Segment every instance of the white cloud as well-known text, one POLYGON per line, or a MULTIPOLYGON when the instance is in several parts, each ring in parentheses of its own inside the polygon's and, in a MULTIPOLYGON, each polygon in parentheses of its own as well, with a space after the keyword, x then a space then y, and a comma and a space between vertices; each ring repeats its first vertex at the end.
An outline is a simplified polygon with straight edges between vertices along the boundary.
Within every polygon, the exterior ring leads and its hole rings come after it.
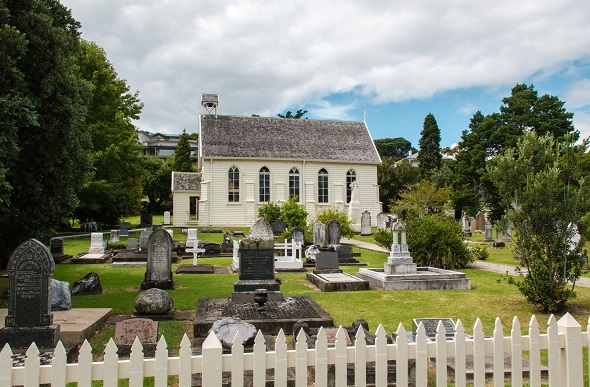
MULTIPOLYGON (((178 132, 182 129, 195 130, 201 92, 220 93, 220 113, 274 115, 288 107, 310 104, 332 94, 352 91, 377 103, 424 98, 446 90, 478 86, 495 87, 514 84, 532 74, 550 70, 570 61, 590 55, 590 8, 586 0, 565 0, 557 2, 529 0, 515 2, 508 0, 454 1, 422 0, 407 2, 376 0, 366 2, 338 0, 320 1, 307 0, 272 2, 260 0, 245 0, 224 2, 179 0, 62 0, 66 5, 73 8, 73 16, 82 23, 83 37, 102 46, 122 78, 126 78, 133 90, 138 89, 145 107, 139 124, 144 130, 178 132)), ((347 107, 314 107, 314 113, 346 117, 347 107)))
POLYGON ((590 79, 586 79, 573 82, 569 84, 565 91, 564 98, 566 104, 568 108, 572 109, 576 109, 581 108, 586 106, 590 106, 590 79))
POLYGON ((579 111, 574 113, 574 126, 580 133, 580 139, 590 138, 590 114, 583 112, 579 111))

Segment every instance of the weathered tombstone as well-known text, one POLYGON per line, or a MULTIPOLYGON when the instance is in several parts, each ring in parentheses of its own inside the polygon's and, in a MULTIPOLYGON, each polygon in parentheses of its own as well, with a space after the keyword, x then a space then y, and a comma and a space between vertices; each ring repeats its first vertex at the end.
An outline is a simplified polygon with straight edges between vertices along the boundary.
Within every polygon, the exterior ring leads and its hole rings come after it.
POLYGON ((138 240, 135 238, 128 238, 127 249, 128 250, 137 250, 138 248, 138 240))
POLYGON ((51 278, 50 283, 50 293, 51 309, 52 311, 61 310, 71 310, 71 294, 69 288, 69 283, 65 281, 61 281, 51 278))
POLYGON ((250 346, 254 344, 254 340, 258 331, 254 325, 240 319, 232 317, 225 317, 214 322, 211 328, 211 330, 216 336, 221 343, 223 347, 230 348, 232 347, 236 333, 239 332, 242 338, 242 345, 246 346, 250 346))
POLYGON ((336 246, 340 245, 341 234, 341 230, 340 225, 338 221, 334 219, 332 219, 328 224, 328 245, 332 246, 336 246))
POLYGON ((232 238, 230 233, 229 232, 225 232, 224 234, 223 241, 220 248, 220 252, 223 253, 232 253, 233 251, 233 238, 232 238))
POLYGON ((505 242, 502 238, 499 229, 498 225, 496 228, 496 237, 494 243, 493 241, 493 246, 496 248, 504 248, 505 246, 505 242))
POLYGON ((468 218, 466 213, 464 211, 462 219, 463 229, 464 236, 468 238, 472 236, 471 230, 470 227, 470 222, 468 218))
POLYGON ((147 249, 148 245, 149 238, 153 232, 154 231, 148 230, 142 230, 140 234, 139 247, 140 251, 147 249))
POLYGON ((471 225, 471 231, 485 231, 485 226, 486 216, 483 212, 479 212, 475 218, 474 219, 471 225))
POLYGON ((275 222, 271 223, 272 230, 274 234, 282 234, 287 228, 287 226, 285 222, 275 222))
POLYGON ((147 267, 144 280, 141 285, 142 290, 153 288, 170 289, 174 288, 174 281, 172 280, 171 261, 173 242, 169 234, 164 229, 160 228, 155 231, 149 236, 148 245, 148 252, 147 267))
POLYGON ((432 338, 436 336, 439 322, 442 322, 445 329, 445 333, 448 338, 454 337, 455 331, 455 324, 452 319, 448 318, 414 318, 413 321, 417 329, 420 323, 422 323, 425 329, 425 332, 428 337, 432 338))
POLYGON ((350 186, 351 188, 351 199, 348 205, 348 218, 352 220, 352 226, 356 232, 360 232, 361 224, 361 217, 360 194, 360 187, 358 181, 353 181, 350 186))
POLYGON ((103 234, 100 232, 94 232, 92 233, 91 234, 91 245, 88 251, 90 255, 91 254, 104 254, 105 250, 103 240, 103 234))
POLYGON ((301 228, 294 228, 291 232, 291 238, 292 242, 302 246, 304 245, 304 230, 301 228))
POLYGON ((362 213, 361 218, 361 235, 364 236, 372 235, 371 226, 371 216, 369 211, 366 210, 362 213))
POLYGON ((154 355, 157 343, 158 327, 158 322, 150 319, 140 318, 135 318, 118 322, 116 323, 114 340, 117 347, 119 356, 126 357, 130 354, 133 343, 137 337, 142 345, 144 354, 146 356, 152 356, 154 355))
POLYGON ((140 227, 147 227, 152 225, 153 223, 153 218, 152 214, 144 213, 143 212, 140 216, 140 227))
POLYGON ((190 248, 195 247, 198 241, 198 236, 197 229, 195 228, 189 228, 187 232, 187 239, 185 245, 185 246, 190 248))
POLYGON ((118 230, 111 230, 110 233, 110 242, 119 242, 120 240, 120 231, 118 230))
POLYGON ((130 222, 121 222, 120 224, 120 228, 119 233, 120 231, 120 236, 127 236, 129 235, 129 231, 132 227, 130 222))
POLYGON ((483 241, 486 242, 493 242, 492 229, 492 224, 486 218, 484 228, 484 237, 483 241))
POLYGON ((313 244, 317 246, 325 246, 326 229, 324 224, 320 222, 314 224, 313 229, 313 244))
POLYGON ((511 223, 510 222, 507 226, 505 235, 504 237, 507 242, 511 242, 513 241, 512 232, 512 228, 513 228, 511 223))
POLYGON ((377 214, 377 228, 380 229, 384 229, 386 226, 386 217, 384 213, 382 212, 381 212, 377 214))
POLYGON ((338 254, 335 252, 322 251, 315 256, 316 262, 316 269, 320 270, 331 269, 339 269, 338 254))
POLYGON ((64 253, 64 240, 61 238, 54 238, 50 240, 50 251, 52 255, 63 255, 64 253))
POLYGON ((264 289, 268 291, 269 300, 274 301, 282 300, 282 295, 279 282, 275 278, 274 237, 271 225, 265 220, 260 218, 252 225, 248 237, 241 240, 239 246, 239 279, 234 285, 234 290, 232 294, 232 302, 246 303, 253 302, 254 298, 254 292, 258 289, 264 289))
POLYGON ((169 225, 171 222, 171 215, 170 211, 165 211, 163 217, 164 218, 163 222, 165 225, 169 225))
POLYGON ((54 348, 59 340, 59 326, 54 324, 50 304, 49 284, 55 265, 50 252, 42 243, 34 239, 28 239, 17 247, 10 257, 7 267, 7 271, 10 283, 8 313, 5 319, 5 327, 0 330, 0 349, 7 343, 13 348, 28 348, 34 341, 39 348, 54 348))

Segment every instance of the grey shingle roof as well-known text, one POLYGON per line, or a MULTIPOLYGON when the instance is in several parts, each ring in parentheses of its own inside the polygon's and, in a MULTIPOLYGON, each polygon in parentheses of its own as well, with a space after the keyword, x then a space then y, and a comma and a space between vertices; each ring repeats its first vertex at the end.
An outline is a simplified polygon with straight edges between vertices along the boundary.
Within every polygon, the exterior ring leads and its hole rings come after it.
POLYGON ((370 163, 377 164, 381 162, 370 135, 366 126, 363 122, 351 122, 316 120, 255 117, 221 116, 201 116, 201 126, 202 158, 249 158, 296 159, 364 163, 370 163))
POLYGON ((193 172, 176 172, 176 170, 173 174, 172 191, 196 191, 200 190, 201 174, 193 172))

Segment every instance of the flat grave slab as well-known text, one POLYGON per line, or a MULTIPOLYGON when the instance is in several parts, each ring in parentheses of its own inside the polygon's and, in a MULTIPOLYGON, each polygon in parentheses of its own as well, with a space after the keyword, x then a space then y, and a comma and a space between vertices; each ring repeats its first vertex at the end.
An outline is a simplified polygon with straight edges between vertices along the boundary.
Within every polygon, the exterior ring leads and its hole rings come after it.
POLYGON ((232 303, 229 298, 200 298, 198 303, 193 328, 195 338, 205 338, 214 322, 224 317, 236 317, 254 325, 265 334, 277 335, 281 328, 286 332, 292 332, 294 324, 299 320, 303 320, 311 327, 333 327, 333 318, 314 300, 308 296, 296 296, 294 297, 284 297, 283 301, 274 302, 270 301, 266 303, 264 311, 258 311, 255 303, 232 303))
POLYGON ((306 275, 308 281, 319 288, 322 292, 343 291, 354 291, 369 290, 369 282, 365 280, 341 271, 342 270, 315 270, 312 272, 308 272, 306 275))
POLYGON ((109 258, 110 254, 101 254, 89 253, 91 254, 87 254, 73 258, 71 259, 71 263, 76 264, 92 264, 103 263, 109 258))
POLYGON ((199 264, 195 265, 189 264, 184 264, 178 266, 175 272, 177 274, 214 274, 214 267, 210 264, 199 264))

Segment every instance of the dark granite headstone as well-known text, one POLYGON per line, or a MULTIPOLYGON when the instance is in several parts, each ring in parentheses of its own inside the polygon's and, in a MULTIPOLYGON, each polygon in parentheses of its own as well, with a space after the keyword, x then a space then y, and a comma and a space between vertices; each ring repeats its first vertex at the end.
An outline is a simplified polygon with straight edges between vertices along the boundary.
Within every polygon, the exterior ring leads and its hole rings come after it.
POLYGON ((285 222, 275 222, 271 223, 272 230, 274 234, 282 234, 287 228, 287 226, 285 222))
POLYGON ((51 310, 49 284, 55 265, 50 252, 45 245, 35 239, 28 239, 16 248, 10 257, 7 268, 10 284, 8 311, 5 321, 5 328, 0 329, 0 349, 7 343, 13 348, 28 348, 33 341, 39 348, 54 348, 59 338, 59 326, 53 324, 53 317, 51 310))
POLYGON ((147 267, 144 280, 141 285, 142 290, 151 288, 170 289, 174 288, 174 283, 172 279, 171 262, 172 251, 173 245, 173 241, 168 232, 164 229, 160 228, 150 234, 148 242, 148 254, 147 267))
POLYGON ((243 241, 240 245, 240 269, 239 280, 270 280, 274 279, 274 248, 265 248, 243 249, 242 246, 243 241))
POLYGON ((202 246, 202 247, 205 251, 203 252, 203 256, 216 256, 220 255, 221 251, 221 246, 220 244, 212 243, 207 243, 202 246))
POLYGON ((301 228, 293 228, 293 230, 291 232, 291 240, 296 243, 302 246, 304 245, 304 230, 301 228))
POLYGON ((129 236, 129 230, 127 229, 121 228, 119 231, 119 236, 121 237, 125 236, 129 236))
POLYGON ((442 322, 447 336, 452 336, 455 332, 455 325, 452 319, 448 318, 416 318, 413 320, 416 327, 417 328, 421 321, 428 337, 432 337, 436 336, 438 324, 441 320, 442 322))
POLYGON ((158 322, 157 322, 150 319, 138 318, 116 322, 114 342, 117 346, 119 355, 124 357, 129 356, 133 343, 136 337, 138 338, 143 347, 144 355, 149 356, 153 356, 157 344, 158 322))
POLYGON ((140 227, 142 227, 151 226, 153 223, 153 218, 152 214, 144 213, 143 212, 140 216, 140 227))
POLYGON ((322 251, 316 255, 316 269, 320 270, 329 269, 339 269, 338 254, 335 252, 322 251))
POLYGON ((328 245, 332 246, 336 246, 340 245, 341 234, 341 230, 340 225, 338 221, 334 219, 332 219, 328 224, 328 245))
POLYGON ((344 261, 352 259, 352 255, 353 251, 352 246, 345 245, 341 245, 336 248, 336 250, 339 261, 344 261))
POLYGON ((120 229, 124 229, 129 230, 133 227, 132 226, 130 222, 121 222, 120 225, 120 229))
POLYGON ((50 240, 50 251, 52 255, 55 254, 64 254, 64 240, 60 238, 54 238, 50 240))

